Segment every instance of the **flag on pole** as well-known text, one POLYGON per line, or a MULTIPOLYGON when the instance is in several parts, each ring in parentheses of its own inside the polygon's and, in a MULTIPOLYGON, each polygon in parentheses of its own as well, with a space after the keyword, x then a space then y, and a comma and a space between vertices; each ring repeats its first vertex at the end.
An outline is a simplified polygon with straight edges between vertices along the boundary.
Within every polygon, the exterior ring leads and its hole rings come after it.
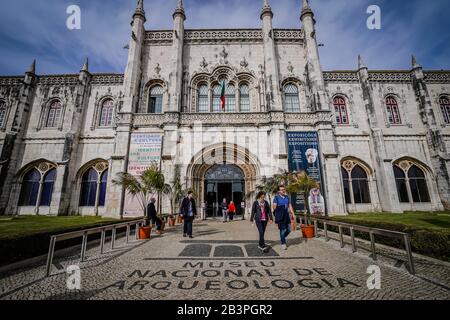
POLYGON ((225 111, 225 81, 224 79, 222 83, 221 94, 221 103, 222 111, 225 111))

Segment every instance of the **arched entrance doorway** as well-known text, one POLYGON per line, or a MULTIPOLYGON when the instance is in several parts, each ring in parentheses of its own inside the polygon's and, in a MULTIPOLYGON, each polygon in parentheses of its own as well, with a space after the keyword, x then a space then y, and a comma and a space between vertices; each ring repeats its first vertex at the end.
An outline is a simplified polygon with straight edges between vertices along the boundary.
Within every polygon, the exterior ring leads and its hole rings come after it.
POLYGON ((208 217, 219 216, 222 214, 218 211, 219 205, 223 200, 225 198, 229 204, 231 200, 235 203, 237 210, 237 214, 242 214, 241 202, 245 199, 245 176, 243 171, 238 166, 234 165, 225 164, 223 165, 214 165, 206 172, 205 177, 204 188, 205 192, 204 197, 206 204, 206 212, 208 217))
MULTIPOLYGON (((213 177, 218 177, 225 172, 232 172, 236 175, 236 179, 232 179, 231 184, 232 189, 234 184, 235 191, 239 188, 239 181, 242 187, 242 199, 245 203, 245 212, 248 216, 251 199, 246 199, 245 195, 249 194, 255 190, 256 186, 260 181, 261 165, 256 156, 247 149, 235 144, 219 143, 204 148, 198 152, 192 159, 186 170, 186 187, 192 188, 199 202, 203 206, 206 202, 209 209, 209 214, 213 214, 214 210, 210 210, 214 203, 214 209, 217 209, 217 199, 221 202, 219 191, 219 183, 230 183, 228 180, 220 182, 220 180, 210 184, 206 183, 206 179, 207 173, 211 175, 209 180, 214 180, 213 177), (207 187, 212 192, 218 193, 215 196, 210 194, 210 200, 215 199, 215 202, 211 203, 207 201, 208 191, 207 187), (220 169, 227 169, 222 172, 220 169)), ((230 185, 225 184, 221 186, 221 193, 229 192, 230 185), (222 189, 228 188, 228 191, 222 189)), ((238 205, 241 207, 241 200, 238 205)))

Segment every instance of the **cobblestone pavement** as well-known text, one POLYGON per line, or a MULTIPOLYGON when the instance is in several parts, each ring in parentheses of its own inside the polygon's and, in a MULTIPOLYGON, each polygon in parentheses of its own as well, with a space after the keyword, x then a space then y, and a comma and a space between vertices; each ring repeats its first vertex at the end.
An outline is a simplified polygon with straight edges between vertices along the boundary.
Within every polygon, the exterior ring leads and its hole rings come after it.
POLYGON ((0 279, 0 299, 205 299, 345 299, 450 299, 450 268, 447 264, 420 258, 416 276, 410 275, 399 261, 401 255, 380 257, 375 263, 363 249, 353 254, 348 247, 341 249, 337 241, 325 242, 323 238, 304 241, 299 230, 288 237, 288 250, 282 250, 278 240, 278 231, 275 225, 268 226, 267 239, 271 249, 263 255, 257 248, 257 230, 247 221, 235 221, 227 223, 216 221, 196 221, 194 225, 194 239, 182 238, 180 225, 170 228, 161 236, 152 236, 151 241, 133 241, 127 244, 122 237, 116 241, 117 248, 99 256, 99 248, 95 245, 88 248, 86 262, 79 264, 77 254, 55 258, 51 277, 45 278, 45 265, 37 265, 2 275, 0 279), (81 269, 81 290, 67 290, 67 282, 69 275, 65 269, 70 265, 79 265, 81 269), (381 289, 369 290, 367 286, 368 275, 367 268, 372 265, 379 265, 381 272, 381 289), (431 272, 427 275, 427 266, 431 272))

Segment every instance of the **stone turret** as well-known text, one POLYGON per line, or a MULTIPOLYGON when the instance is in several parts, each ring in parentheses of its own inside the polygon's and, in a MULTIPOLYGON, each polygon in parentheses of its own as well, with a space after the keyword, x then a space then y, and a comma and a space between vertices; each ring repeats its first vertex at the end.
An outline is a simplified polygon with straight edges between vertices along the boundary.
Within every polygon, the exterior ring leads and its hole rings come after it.
POLYGON ((184 36, 184 22, 186 18, 182 0, 178 0, 177 5, 173 14, 173 26, 174 38, 172 46, 173 46, 173 62, 170 66, 172 74, 170 86, 170 93, 169 110, 162 110, 164 111, 177 112, 181 111, 182 97, 183 73, 183 58, 184 36))
MULTIPOLYGON (((448 211, 450 208, 450 190, 449 161, 447 160, 448 151, 441 131, 437 124, 425 78, 422 67, 417 62, 416 58, 412 55, 412 79, 413 87, 419 107, 419 112, 422 122, 426 129, 427 142, 430 150, 430 155, 435 177, 437 183, 438 191, 443 207, 448 211)), ((435 208, 439 210, 443 208, 435 208)))
POLYGON ((312 93, 312 97, 310 103, 313 110, 330 110, 330 103, 325 88, 325 84, 319 58, 318 45, 317 46, 314 14, 309 4, 308 0, 303 0, 302 11, 301 9, 300 19, 303 25, 305 41, 306 63, 306 70, 307 84, 312 93))
POLYGON ((139 98, 139 90, 141 75, 142 51, 143 43, 145 36, 145 30, 144 26, 146 19, 144 8, 144 0, 138 0, 134 15, 133 16, 131 26, 132 26, 131 35, 129 46, 128 60, 124 78, 124 90, 125 94, 123 112, 135 112, 137 109, 139 98))
POLYGON ((262 21, 262 27, 264 46, 264 62, 266 90, 266 110, 271 111, 282 111, 283 109, 280 88, 279 68, 276 56, 274 37, 272 22, 273 17, 273 13, 268 0, 265 0, 263 6, 260 17, 262 21))

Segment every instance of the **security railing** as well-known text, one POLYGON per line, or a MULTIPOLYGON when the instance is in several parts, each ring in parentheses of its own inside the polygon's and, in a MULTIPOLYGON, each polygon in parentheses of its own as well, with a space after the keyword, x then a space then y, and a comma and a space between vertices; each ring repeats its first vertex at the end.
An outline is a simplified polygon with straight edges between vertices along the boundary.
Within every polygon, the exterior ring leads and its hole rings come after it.
POLYGON ((84 262, 85 258, 88 238, 89 235, 101 233, 100 248, 100 254, 104 254, 104 250, 106 235, 106 231, 111 231, 111 250, 114 249, 115 242, 116 238, 116 233, 118 229, 126 228, 126 243, 130 242, 129 241, 130 233, 132 225, 135 225, 135 238, 138 239, 138 231, 140 226, 145 224, 145 219, 140 219, 121 223, 109 225, 98 227, 77 231, 60 234, 51 236, 49 248, 46 265, 46 277, 50 276, 54 254, 56 242, 73 239, 77 238, 82 237, 82 242, 80 258, 80 262, 84 262))
POLYGON ((372 258, 375 262, 377 259, 375 237, 377 235, 403 240, 405 248, 406 257, 408 262, 408 270, 411 274, 415 274, 413 259, 409 234, 402 232, 388 230, 368 227, 324 219, 312 216, 308 217, 304 216, 300 216, 300 224, 304 220, 306 225, 309 220, 314 222, 315 236, 319 238, 319 222, 323 224, 323 228, 325 239, 325 241, 329 241, 328 230, 328 226, 334 226, 338 228, 340 245, 342 249, 345 246, 343 229, 347 229, 350 230, 350 235, 353 254, 357 251, 357 247, 355 239, 355 231, 357 231, 369 234, 370 239, 371 253, 372 258))

